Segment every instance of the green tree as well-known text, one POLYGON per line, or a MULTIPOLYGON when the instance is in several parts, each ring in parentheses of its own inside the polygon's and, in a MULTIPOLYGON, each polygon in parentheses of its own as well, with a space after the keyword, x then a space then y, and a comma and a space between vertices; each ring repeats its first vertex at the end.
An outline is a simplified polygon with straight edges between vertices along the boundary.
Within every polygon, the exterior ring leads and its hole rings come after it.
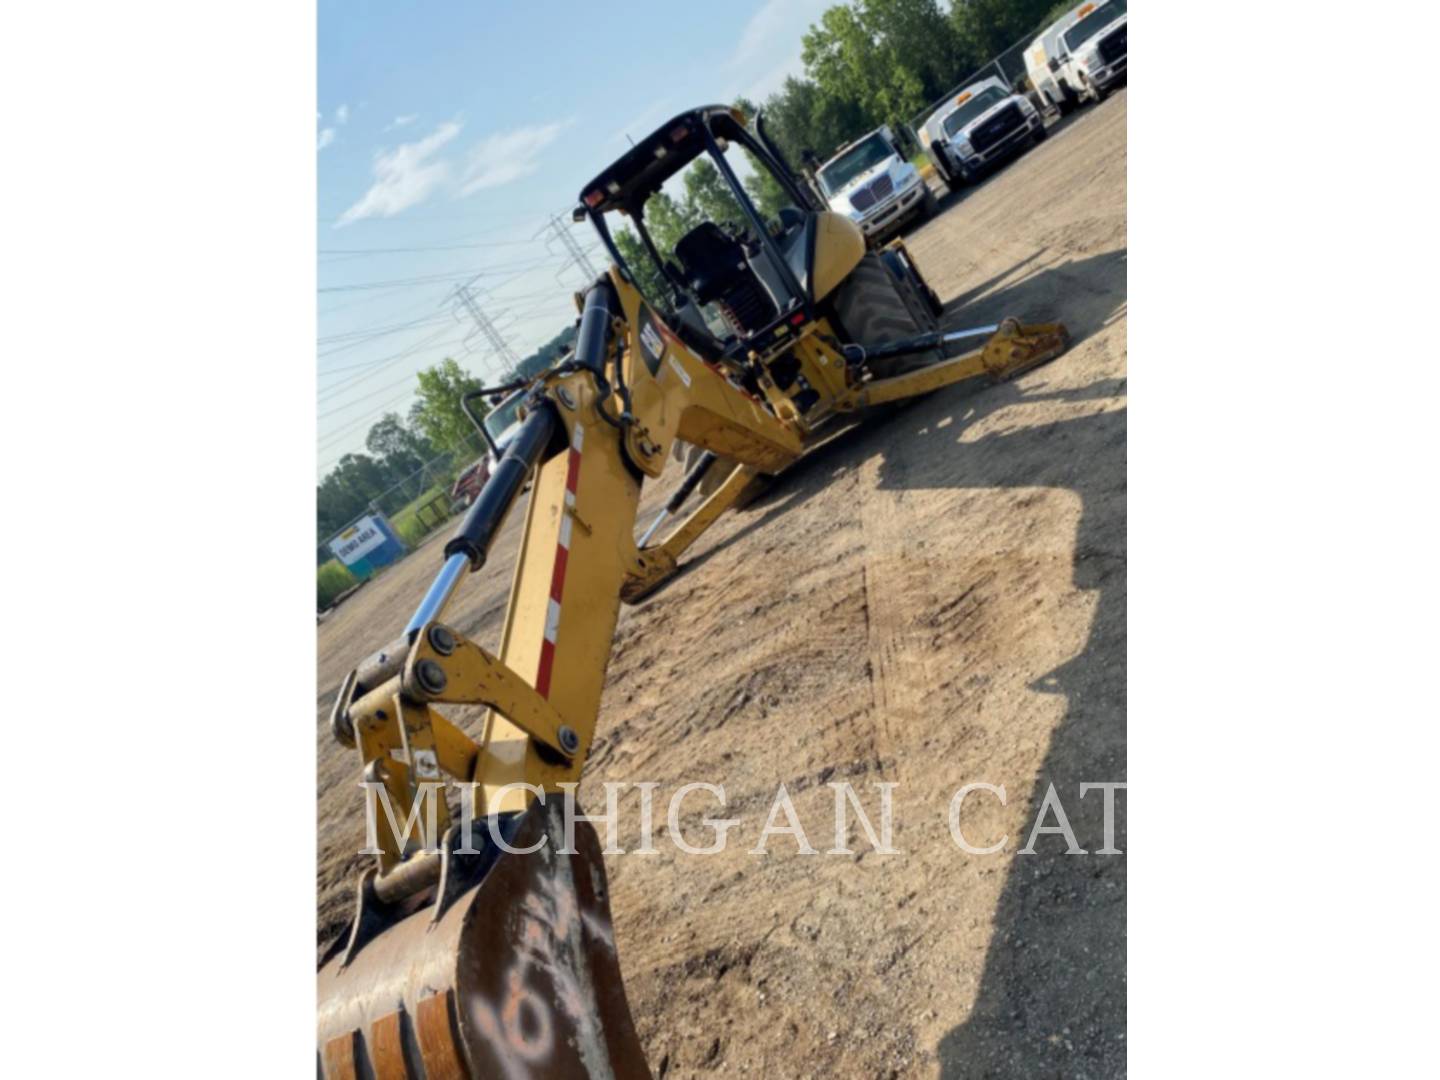
POLYGON ((840 146, 861 134, 870 126, 869 118, 857 100, 849 96, 837 98, 822 90, 814 80, 791 77, 786 79, 782 89, 768 99, 765 106, 767 130, 794 167, 803 169, 810 155, 822 160, 840 146))
MULTIPOLYGON (((765 220, 775 220, 784 206, 793 205, 793 201, 775 177, 758 163, 747 150, 746 156, 751 168, 751 173, 743 179, 744 186, 751 199, 765 220)), ((746 116, 752 124, 760 111, 754 103, 743 97, 738 97, 734 103, 746 116)), ((780 151, 786 158, 780 167, 798 168, 798 159, 787 153, 782 145, 780 151)), ((773 138, 768 112, 765 118, 766 133, 773 138)), ((804 186, 803 176, 797 180, 804 186)))
POLYGON ((564 328, 551 339, 518 363, 516 371, 519 377, 529 378, 548 370, 572 344, 576 333, 576 326, 572 324, 564 328))
MULTIPOLYGON (((663 259, 672 259, 675 244, 702 219, 690 204, 676 200, 664 191, 656 191, 645 203, 643 211, 645 229, 663 259)), ((673 295, 671 287, 651 258, 639 236, 628 226, 616 230, 614 237, 616 245, 633 273, 641 291, 651 303, 668 308, 673 295)))
POLYGON ((956 34, 972 61, 963 75, 1018 44, 1028 44, 1027 37, 1043 25, 1047 25, 1075 6, 1075 2, 1067 2, 1057 6, 1053 0, 956 0, 949 15, 956 34))
POLYGON ((411 423, 437 448, 451 449, 463 446, 474 432, 474 426, 462 408, 461 399, 464 394, 481 388, 483 384, 451 358, 447 358, 438 365, 418 372, 418 400, 411 413, 411 423))
POLYGON ((366 450, 378 457, 392 477, 397 480, 421 468, 426 461, 437 453, 430 441, 407 425, 397 413, 387 413, 369 429, 366 440, 366 450))
POLYGON ((863 113, 867 122, 849 133, 850 139, 883 122, 901 130, 928 102, 945 90, 970 58, 962 55, 956 29, 941 11, 936 0, 859 0, 829 8, 803 38, 802 55, 808 75, 824 95, 838 101, 851 100, 863 113))
POLYGON ((741 207, 715 165, 709 159, 701 157, 686 167, 684 178, 686 219, 696 221, 709 220, 737 232, 749 228, 749 222, 741 207))
POLYGON ((380 462, 367 454, 351 453, 343 456, 326 476, 317 489, 317 525, 322 543, 351 520, 365 511, 373 497, 384 490, 390 482, 386 471, 380 462))

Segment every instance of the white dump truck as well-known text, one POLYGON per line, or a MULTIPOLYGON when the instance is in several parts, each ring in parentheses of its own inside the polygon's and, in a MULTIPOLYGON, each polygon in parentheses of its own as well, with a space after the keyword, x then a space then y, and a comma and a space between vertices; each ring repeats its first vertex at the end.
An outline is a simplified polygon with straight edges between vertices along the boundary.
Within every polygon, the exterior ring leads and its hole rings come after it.
POLYGON ((918 130, 931 159, 952 190, 972 182, 991 166, 1028 146, 1045 140, 1046 131, 1043 117, 1026 95, 1014 93, 999 77, 990 77, 970 84, 931 113, 918 130))
POLYGON ((845 215, 858 224, 868 240, 877 241, 916 217, 927 218, 935 211, 936 199, 915 166, 908 162, 890 128, 883 126, 841 148, 816 170, 815 179, 831 209, 845 215))
POLYGON ((1087 100, 1097 100, 1112 87, 1125 80, 1127 48, 1127 21, 1126 0, 1088 0, 1067 13, 1041 33, 1025 50, 1024 57, 1029 80, 1047 104, 1066 114, 1087 100))

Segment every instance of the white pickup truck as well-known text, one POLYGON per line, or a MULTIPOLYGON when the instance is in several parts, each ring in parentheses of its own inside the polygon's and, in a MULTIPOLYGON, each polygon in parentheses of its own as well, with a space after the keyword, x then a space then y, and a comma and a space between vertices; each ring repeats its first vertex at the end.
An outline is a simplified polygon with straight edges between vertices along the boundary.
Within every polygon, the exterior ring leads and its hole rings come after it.
POLYGON ((889 127, 883 126, 842 148, 817 168, 815 178, 832 211, 846 215, 859 226, 868 240, 877 241, 915 217, 928 218, 935 210, 936 198, 915 167, 907 161, 889 127))
POLYGON ((1044 118, 1025 95, 1014 93, 999 77, 990 77, 967 86, 955 97, 937 108, 918 130, 932 160, 952 190, 974 181, 986 168, 1020 149, 1046 139, 1044 118))
POLYGON ((1097 101, 1112 88, 1126 80, 1128 18, 1126 0, 1106 0, 1102 3, 1086 2, 1073 12, 1069 23, 1060 33, 1056 45, 1058 66, 1055 74, 1083 99, 1097 101))

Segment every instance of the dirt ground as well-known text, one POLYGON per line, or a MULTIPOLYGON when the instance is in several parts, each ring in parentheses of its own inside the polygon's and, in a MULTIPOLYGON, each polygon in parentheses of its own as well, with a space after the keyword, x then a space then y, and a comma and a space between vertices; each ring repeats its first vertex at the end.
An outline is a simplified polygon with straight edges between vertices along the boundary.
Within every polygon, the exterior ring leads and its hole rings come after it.
MULTIPOLYGON (((918 264, 944 301, 948 327, 994 323, 1003 315, 1068 324, 1074 344, 1065 356, 1008 384, 954 386, 827 445, 702 539, 675 581, 639 607, 622 610, 596 744, 581 796, 591 814, 602 808, 601 781, 658 781, 657 801, 691 780, 724 784, 726 807, 694 795, 682 823, 692 843, 706 842, 701 816, 739 818, 723 854, 688 857, 663 841, 663 800, 656 827, 660 856, 607 858, 619 954, 639 1032, 657 1076, 866 1077, 1113 1077, 1125 1075, 1125 857, 1066 854, 1061 836, 1041 836, 1032 855, 1018 855, 1052 782, 1084 850, 1102 847, 1101 794, 1080 798, 1080 783, 1125 781, 1126 441, 1126 92, 1055 126, 1049 138, 906 237, 918 264), (851 818, 851 856, 799 855, 792 837, 772 837, 768 856, 750 854, 781 782, 792 796, 813 846, 834 845, 833 781, 849 780, 876 817, 875 782, 894 782, 894 856, 874 853, 851 818), (967 799, 961 822, 971 844, 1007 843, 993 856, 966 855, 950 838, 946 807, 957 788, 978 781, 1005 786, 1006 804, 983 792, 967 799)), ((319 934, 325 941, 347 922, 363 834, 356 758, 331 741, 324 717, 346 670, 399 632, 440 562, 439 539, 361 590, 318 627, 319 934)), ((481 642, 497 642, 519 513, 506 528, 486 574, 463 590, 446 619, 481 642)), ((621 846, 638 845, 638 813, 632 796, 621 800, 621 846)), ((1116 846, 1125 849, 1124 792, 1117 798, 1116 846)))

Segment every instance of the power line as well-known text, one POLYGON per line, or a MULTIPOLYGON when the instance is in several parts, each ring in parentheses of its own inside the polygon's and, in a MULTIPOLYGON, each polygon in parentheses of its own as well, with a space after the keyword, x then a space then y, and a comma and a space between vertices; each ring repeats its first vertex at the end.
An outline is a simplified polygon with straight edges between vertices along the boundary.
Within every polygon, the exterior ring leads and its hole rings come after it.
MULTIPOLYGON (((443 327, 402 350, 386 357, 354 367, 356 374, 348 375, 337 383, 332 383, 317 392, 317 401, 326 401, 365 381, 389 367, 427 347, 444 348, 462 343, 463 338, 453 338, 442 343, 436 341, 451 327, 443 327)), ((323 371, 321 375, 332 374, 323 371)))
POLYGON ((504 363, 507 375, 518 367, 519 359, 486 313, 480 306, 471 287, 472 281, 455 288, 454 294, 459 305, 475 322, 478 332, 486 338, 492 349, 504 363))
POLYGON ((324 293, 409 287, 465 278, 472 279, 495 274, 532 269, 554 258, 553 252, 545 256, 515 264, 476 268, 458 272, 442 273, 390 280, 321 287, 317 289, 317 293, 324 293))
POLYGON ((410 397, 410 392, 406 392, 389 399, 369 412, 348 422, 339 428, 335 429, 318 442, 317 449, 321 452, 333 447, 343 440, 351 432, 357 429, 363 424, 373 421, 376 416, 388 411, 396 404, 410 397))
POLYGON ((551 233, 565 249, 569 257, 568 265, 573 265, 579 268, 587 282, 592 282, 599 277, 599 273, 590 261, 586 252, 578 242, 569 228, 558 215, 551 215, 548 226, 551 233))
POLYGON ((336 258, 345 257, 471 250, 497 247, 528 246, 534 240, 522 239, 520 240, 492 241, 482 243, 404 247, 348 249, 317 249, 317 255, 336 258))
POLYGON ((448 316, 441 314, 424 316, 405 322, 344 332, 317 339, 318 345, 333 344, 336 347, 317 353, 320 358, 353 348, 379 338, 403 332, 407 330, 447 320, 448 316))
POLYGON ((362 402, 400 386, 408 384, 417 377, 415 373, 410 373, 404 379, 380 388, 359 398, 354 399, 326 412, 317 415, 317 420, 322 420, 334 415, 362 402))

